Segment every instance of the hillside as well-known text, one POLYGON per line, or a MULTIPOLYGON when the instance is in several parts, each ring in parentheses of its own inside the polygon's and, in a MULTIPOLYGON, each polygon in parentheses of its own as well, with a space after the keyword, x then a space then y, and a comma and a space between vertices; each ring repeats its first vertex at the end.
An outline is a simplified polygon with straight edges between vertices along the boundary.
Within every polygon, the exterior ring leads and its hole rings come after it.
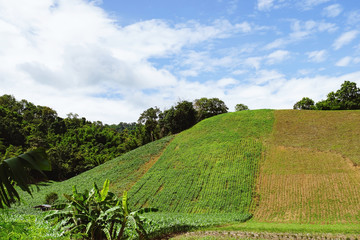
POLYGON ((203 121, 192 128, 177 135, 159 140, 141 147, 68 180, 61 182, 56 182, 44 187, 31 198, 25 194, 24 200, 31 205, 36 205, 44 202, 45 195, 51 192, 57 192, 60 196, 66 192, 71 192, 72 185, 77 185, 79 190, 91 188, 94 181, 100 186, 107 177, 111 182, 111 191, 121 195, 123 190, 129 190, 130 200, 134 205, 158 207, 163 211, 179 212, 216 213, 248 212, 252 199, 259 162, 262 156, 263 144, 263 139, 270 134, 274 120, 272 110, 257 110, 223 114, 203 121))
POLYGON ((121 196, 124 190, 129 190, 146 172, 156 161, 163 150, 173 138, 173 135, 154 142, 144 145, 121 156, 76 176, 68 180, 61 182, 54 182, 44 187, 40 187, 41 191, 37 191, 33 192, 33 197, 30 197, 27 193, 22 193, 22 198, 28 205, 33 206, 44 203, 45 196, 49 193, 56 192, 63 200, 62 194, 65 193, 70 194, 72 191, 72 186, 76 185, 79 191, 92 188, 94 182, 99 186, 101 186, 107 178, 111 181, 110 185, 111 191, 121 196))
POLYGON ((179 134, 153 142, 64 182, 51 184, 35 194, 33 199, 25 196, 27 202, 31 205, 43 203, 45 195, 50 192, 62 193, 71 191, 71 186, 76 184, 81 189, 89 189, 94 181, 100 186, 107 177, 111 180, 111 191, 121 195, 123 190, 129 190, 130 201, 133 206, 156 207, 162 212, 150 218, 163 222, 167 219, 189 227, 189 221, 202 222, 203 226, 247 219, 237 215, 251 213, 254 217, 237 229, 281 229, 294 229, 324 231, 343 232, 355 232, 360 221, 360 206, 358 198, 360 191, 360 172, 357 166, 360 161, 360 111, 332 111, 256 110, 222 114, 202 121, 193 127, 179 134), (206 215, 193 215, 188 220, 186 213, 206 213, 206 215), (341 227, 330 225, 316 225, 319 224, 342 224, 341 227), (286 225, 272 225, 281 223, 286 225))
POLYGON ((248 212, 252 201, 254 187, 260 161, 264 147, 262 140, 271 133, 273 122, 273 110, 259 110, 257 111, 247 111, 224 114, 204 120, 192 128, 176 136, 153 167, 132 187, 129 193, 134 204, 138 206, 154 206, 164 211, 177 212, 200 213, 248 212))
POLYGON ((258 221, 292 223, 318 223, 325 224, 348 223, 360 223, 360 204, 358 197, 360 193, 360 171, 357 165, 360 160, 360 111, 293 111, 275 111, 275 122, 272 135, 268 143, 268 148, 265 160, 261 165, 260 176, 258 180, 258 192, 261 197, 259 205, 255 212, 255 218, 258 221))

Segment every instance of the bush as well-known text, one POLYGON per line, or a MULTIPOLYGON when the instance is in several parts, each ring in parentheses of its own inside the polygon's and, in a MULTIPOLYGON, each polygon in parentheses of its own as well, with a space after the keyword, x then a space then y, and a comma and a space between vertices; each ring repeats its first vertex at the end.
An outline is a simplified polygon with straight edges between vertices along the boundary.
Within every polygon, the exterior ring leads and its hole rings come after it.
POLYGON ((55 211, 50 212, 45 219, 54 219, 54 223, 64 231, 73 234, 79 234, 88 239, 107 239, 140 238, 147 238, 147 234, 144 228, 144 224, 149 224, 146 219, 139 215, 146 212, 155 211, 155 209, 143 208, 132 212, 128 207, 127 193, 125 190, 122 200, 117 198, 115 194, 109 191, 110 181, 106 180, 101 191, 94 182, 93 189, 81 193, 77 191, 76 186, 73 186, 73 195, 63 194, 68 202, 54 206, 55 211))

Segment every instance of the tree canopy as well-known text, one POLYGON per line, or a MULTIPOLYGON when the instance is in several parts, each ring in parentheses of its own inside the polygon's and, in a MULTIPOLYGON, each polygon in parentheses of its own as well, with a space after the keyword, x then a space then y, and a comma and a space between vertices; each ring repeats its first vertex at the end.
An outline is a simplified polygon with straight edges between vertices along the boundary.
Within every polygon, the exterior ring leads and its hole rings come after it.
POLYGON ((235 109, 235 111, 240 111, 249 110, 248 106, 244 104, 236 104, 235 109))
POLYGON ((140 115, 137 123, 123 123, 108 125, 104 124, 100 121, 91 122, 75 113, 69 113, 66 118, 59 117, 56 111, 46 106, 38 106, 25 100, 17 101, 12 95, 2 95, 0 99, 0 161, 16 156, 36 148, 45 148, 53 170, 46 174, 50 180, 63 180, 74 176, 149 142, 154 141, 170 134, 175 134, 187 129, 204 119, 222 113, 226 113, 228 109, 223 101, 217 98, 204 98, 198 99, 193 102, 188 101, 179 101, 173 106, 166 110, 162 111, 157 107, 150 107, 140 115))
POLYGON ((327 99, 319 101, 314 106, 314 101, 310 99, 305 97, 294 105, 294 109, 306 109, 329 110, 351 110, 360 109, 360 89, 357 87, 355 82, 344 81, 340 89, 335 92, 331 92, 327 95, 327 99))
POLYGON ((223 101, 217 98, 209 98, 211 99, 205 98, 199 98, 201 99, 196 99, 194 102, 194 107, 197 112, 197 120, 200 121, 206 118, 220 114, 225 113, 227 113, 228 109, 228 108, 223 101))
POLYGON ((315 108, 315 107, 314 103, 315 104, 313 100, 307 97, 302 98, 301 100, 294 104, 293 109, 304 110, 311 110, 315 108))

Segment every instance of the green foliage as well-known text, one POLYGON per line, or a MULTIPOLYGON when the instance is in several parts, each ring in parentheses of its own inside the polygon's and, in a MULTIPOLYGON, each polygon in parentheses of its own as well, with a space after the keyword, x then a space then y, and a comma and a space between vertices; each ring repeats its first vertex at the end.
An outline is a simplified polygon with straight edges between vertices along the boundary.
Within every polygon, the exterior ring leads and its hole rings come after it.
POLYGON ((360 88, 357 88, 356 83, 348 81, 344 81, 340 89, 335 92, 330 92, 327 96, 327 100, 322 100, 318 102, 314 105, 314 101, 310 99, 305 97, 294 105, 294 109, 307 109, 311 110, 315 109, 320 110, 351 110, 360 109, 360 88))
POLYGON ((159 108, 156 107, 154 108, 151 107, 143 112, 140 116, 138 120, 139 125, 140 124, 144 124, 146 140, 145 139, 146 143, 152 141, 159 139, 159 133, 158 122, 159 116, 161 112, 159 108))
POLYGON ((193 126, 196 122, 196 111, 194 108, 192 103, 187 101, 180 101, 182 102, 178 102, 176 106, 172 107, 168 110, 166 110, 161 114, 159 122, 161 130, 162 130, 162 135, 166 135, 170 133, 175 134, 187 129, 193 126))
POLYGON ((20 201, 20 197, 17 191, 14 187, 15 184, 23 190, 31 194, 31 190, 29 186, 29 177, 28 169, 32 169, 36 170, 41 173, 43 170, 47 171, 51 171, 51 166, 46 155, 45 151, 42 149, 36 149, 16 157, 4 160, 0 165, 0 208, 9 207, 16 199, 20 201))
POLYGON ((293 109, 304 110, 311 110, 315 109, 314 101, 311 99, 307 97, 302 98, 301 100, 294 104, 293 109))
POLYGON ((251 204, 258 165, 264 149, 260 139, 267 135, 271 132, 273 121, 273 112, 268 110, 259 111, 245 111, 221 115, 207 119, 199 123, 192 128, 179 134, 170 144, 156 163, 129 191, 131 203, 135 205, 144 207, 149 206, 158 208, 162 211, 194 213, 248 212, 251 204))
POLYGON ((243 104, 236 104, 235 109, 235 111, 238 111, 249 110, 248 106, 243 104))
POLYGON ((125 191, 121 200, 117 198, 115 194, 109 191, 110 181, 106 180, 101 191, 100 191, 95 183, 92 189, 83 193, 78 192, 75 185, 73 188, 73 195, 64 195, 68 201, 64 204, 57 205, 53 208, 57 209, 49 214, 45 219, 55 219, 59 227, 65 231, 76 234, 80 233, 85 237, 92 239, 116 239, 133 237, 137 235, 141 238, 147 238, 147 235, 143 225, 144 225, 145 219, 138 214, 151 211, 155 209, 140 209, 135 211, 131 211, 128 206, 127 199, 127 192, 125 191))
POLYGON ((205 98, 199 98, 201 99, 196 99, 194 102, 194 108, 196 109, 197 113, 197 120, 199 121, 219 114, 226 113, 228 109, 224 102, 221 100, 217 98, 209 98, 211 99, 205 98))
POLYGON ((50 204, 50 205, 55 203, 58 199, 59 197, 57 193, 56 192, 52 192, 48 194, 45 197, 45 202, 46 204, 50 204))
POLYGON ((52 171, 46 174, 51 180, 64 180, 99 165, 124 153, 136 148, 144 143, 143 139, 144 135, 137 126, 120 123, 118 127, 116 125, 110 126, 104 125, 100 122, 89 122, 85 118, 81 118, 76 114, 69 113, 66 119, 58 117, 56 112, 49 107, 37 106, 25 100, 17 101, 12 95, 4 95, 0 97, 0 159, 10 158, 16 156, 25 151, 41 147, 45 148, 53 167, 52 171))
MULTIPOLYGON (((70 236, 61 236, 61 233, 58 231, 46 221, 42 218, 44 218, 43 214, 32 215, 24 214, 20 214, 15 211, 11 209, 0 209, 0 239, 7 240, 23 239, 26 240, 48 240, 52 239, 63 240, 70 240, 70 236)), ((73 240, 79 238, 72 238, 73 240)))
POLYGON ((217 226, 223 224, 227 224, 237 222, 244 222, 250 219, 252 215, 248 213, 232 213, 198 214, 194 214, 167 212, 157 212, 155 213, 151 212, 144 215, 147 219, 151 220, 152 224, 147 226, 147 231, 151 239, 158 239, 169 234, 174 233, 181 232, 192 231, 212 226, 217 226))

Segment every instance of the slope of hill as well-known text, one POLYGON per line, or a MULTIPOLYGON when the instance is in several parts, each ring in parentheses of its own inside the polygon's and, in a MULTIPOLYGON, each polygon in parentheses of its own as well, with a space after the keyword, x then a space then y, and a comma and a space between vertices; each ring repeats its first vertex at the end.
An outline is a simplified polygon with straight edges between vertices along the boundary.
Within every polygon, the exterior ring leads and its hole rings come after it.
POLYGON ((258 164, 262 156, 263 148, 262 139, 271 133, 273 122, 273 110, 258 110, 256 111, 247 111, 224 114, 204 120, 192 128, 176 136, 153 167, 139 180, 129 192, 132 201, 135 205, 156 207, 164 211, 177 212, 201 213, 238 212, 248 212, 252 201, 254 185, 258 168, 258 164))
POLYGON ((70 194, 72 191, 72 186, 76 185, 80 192, 86 189, 91 189, 94 182, 100 187, 106 179, 110 180, 110 184, 111 191, 121 196, 124 190, 129 190, 147 171, 157 160, 160 154, 173 138, 173 135, 154 142, 144 145, 121 156, 85 172, 65 181, 52 183, 47 186, 41 187, 41 191, 33 192, 33 197, 31 197, 25 193, 22 194, 22 198, 28 205, 33 206, 44 203, 45 196, 49 193, 56 192, 63 200, 62 194, 65 193, 70 194))
POLYGON ((360 111, 276 111, 274 129, 268 145, 266 157, 262 164, 258 181, 259 193, 261 197, 259 206, 254 213, 256 221, 291 223, 316 223, 327 224, 350 223, 360 223, 360 201, 358 197, 360 193, 360 171, 356 166, 360 160, 360 111))
MULTIPOLYGON (((48 192, 69 193, 72 185, 77 185, 79 190, 89 189, 94 181, 100 186, 107 177, 111 180, 111 191, 121 194, 123 190, 129 190, 131 205, 158 207, 163 213, 151 219, 168 218, 172 213, 173 219, 183 218, 184 213, 214 213, 211 218, 223 217, 221 223, 238 219, 220 214, 254 213, 253 219, 238 229, 256 229, 269 227, 275 229, 307 229, 329 229, 334 232, 340 232, 348 227, 354 232, 360 222, 360 204, 358 197, 360 190, 360 172, 357 165, 360 161, 360 111, 329 111, 258 110, 223 114, 204 120, 193 127, 175 136, 151 143, 64 182, 51 184, 35 194, 33 199, 25 199, 32 205, 43 203, 44 197, 48 192), (317 224, 343 224, 339 227, 332 225, 316 228, 317 224), (294 223, 290 228, 288 223, 294 223)), ((198 218, 210 218, 204 215, 198 218)))

